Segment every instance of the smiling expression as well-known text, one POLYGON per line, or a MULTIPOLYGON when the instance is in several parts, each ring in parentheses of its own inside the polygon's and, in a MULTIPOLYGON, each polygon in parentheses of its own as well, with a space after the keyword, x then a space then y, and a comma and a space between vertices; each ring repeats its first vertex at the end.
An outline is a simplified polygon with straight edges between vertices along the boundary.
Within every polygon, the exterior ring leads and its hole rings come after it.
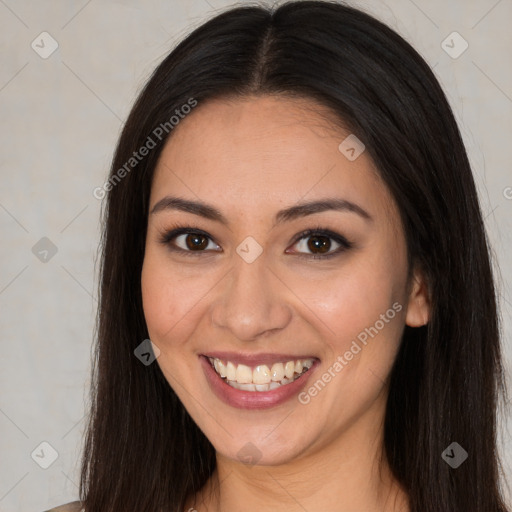
POLYGON ((214 100, 200 105, 175 128, 160 157, 152 182, 144 263, 141 278, 144 313, 151 341, 161 350, 157 364, 195 422, 222 455, 236 460, 248 442, 257 447, 260 464, 278 464, 322 449, 356 425, 377 425, 383 416, 387 379, 398 350, 404 325, 420 326, 428 320, 420 278, 409 291, 406 245, 397 208, 366 151, 351 162, 337 147, 350 133, 328 122, 323 108, 308 100, 262 96, 231 100, 214 100), (327 373, 331 375, 305 405, 297 398, 327 373), (353 349, 363 332, 376 332, 358 352, 353 349), (280 373, 293 360, 294 372, 288 379, 280 373), (347 362, 339 371, 335 365, 340 356, 347 362), (299 360, 308 360, 309 369, 294 364, 299 360), (239 389, 240 380, 250 388, 239 389), (259 390, 249 387, 259 381, 259 390), (342 357, 352 349, 353 357, 342 357), (392 319, 385 314, 393 309, 392 319))

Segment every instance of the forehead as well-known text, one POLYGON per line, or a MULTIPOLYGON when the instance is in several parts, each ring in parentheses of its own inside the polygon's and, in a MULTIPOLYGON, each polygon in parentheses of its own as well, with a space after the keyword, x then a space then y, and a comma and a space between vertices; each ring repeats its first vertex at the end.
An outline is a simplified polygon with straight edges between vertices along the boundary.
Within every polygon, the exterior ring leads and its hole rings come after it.
POLYGON ((236 99, 217 99, 200 104, 175 127, 162 152, 153 177, 151 205, 167 194, 207 199, 225 207, 265 209, 304 200, 311 200, 329 195, 337 195, 353 201, 370 202, 373 209, 390 204, 390 197, 369 156, 364 152, 353 161, 346 158, 337 147, 350 133, 327 109, 312 100, 267 96, 236 99))

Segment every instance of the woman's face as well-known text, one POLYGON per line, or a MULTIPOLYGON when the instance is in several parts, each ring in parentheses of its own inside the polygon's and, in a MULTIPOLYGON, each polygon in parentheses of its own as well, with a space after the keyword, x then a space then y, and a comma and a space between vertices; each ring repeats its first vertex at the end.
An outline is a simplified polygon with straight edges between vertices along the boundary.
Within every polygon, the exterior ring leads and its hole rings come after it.
POLYGON ((161 350, 156 362, 189 413, 222 457, 260 464, 279 464, 319 452, 342 440, 372 437, 382 430, 387 379, 398 349, 404 325, 421 326, 428 320, 425 286, 417 273, 408 290, 405 240, 396 207, 385 185, 379 178, 367 153, 342 131, 329 124, 316 103, 268 96, 201 104, 176 127, 159 160, 152 183, 144 263, 141 278, 144 312, 151 341, 161 350), (168 234, 177 227, 184 230, 174 236, 168 234), (310 368, 295 381, 305 366, 310 368))

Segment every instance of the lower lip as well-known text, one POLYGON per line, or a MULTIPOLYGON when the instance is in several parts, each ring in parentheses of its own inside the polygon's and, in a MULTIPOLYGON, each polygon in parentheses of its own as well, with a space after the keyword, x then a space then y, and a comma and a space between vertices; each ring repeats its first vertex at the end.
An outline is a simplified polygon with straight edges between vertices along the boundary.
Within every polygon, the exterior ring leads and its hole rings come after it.
POLYGON ((285 402, 298 393, 304 388, 310 377, 310 375, 316 368, 318 361, 317 359, 308 371, 292 382, 272 390, 260 392, 239 390, 226 383, 216 372, 213 368, 208 358, 204 356, 200 356, 201 363, 203 367, 205 374, 211 388, 220 399, 231 406, 243 409, 264 409, 276 406, 285 402))

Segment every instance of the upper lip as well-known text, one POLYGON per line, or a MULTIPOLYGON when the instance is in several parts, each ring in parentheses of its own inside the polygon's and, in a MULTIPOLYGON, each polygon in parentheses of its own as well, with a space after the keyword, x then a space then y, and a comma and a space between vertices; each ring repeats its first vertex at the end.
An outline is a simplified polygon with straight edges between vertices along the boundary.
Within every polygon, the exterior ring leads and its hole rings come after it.
POLYGON ((203 353, 202 355, 208 358, 218 358, 224 362, 229 361, 235 364, 243 364, 250 367, 257 365, 271 365, 275 363, 300 360, 311 359, 317 360, 317 357, 310 355, 297 355, 289 354, 267 353, 247 353, 220 351, 203 353))

